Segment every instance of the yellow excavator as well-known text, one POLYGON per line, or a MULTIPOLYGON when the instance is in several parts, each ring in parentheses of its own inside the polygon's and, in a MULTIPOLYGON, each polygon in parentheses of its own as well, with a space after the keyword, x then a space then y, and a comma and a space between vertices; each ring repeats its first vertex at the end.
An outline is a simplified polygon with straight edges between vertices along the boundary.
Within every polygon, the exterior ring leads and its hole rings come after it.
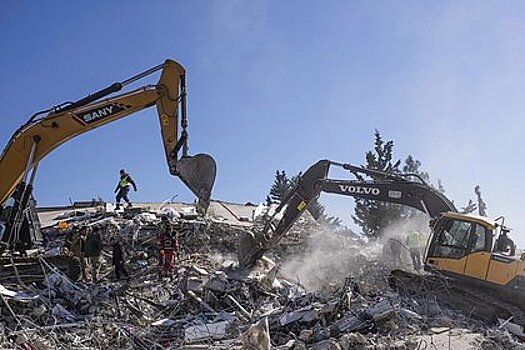
POLYGON ((525 254, 517 255, 514 244, 507 236, 509 230, 504 224, 504 217, 493 221, 485 217, 459 213, 452 202, 442 194, 425 183, 423 179, 413 174, 398 174, 372 170, 352 165, 322 159, 300 176, 296 186, 271 217, 267 218, 263 230, 244 233, 239 242, 239 263, 242 268, 251 268, 262 255, 280 241, 313 200, 323 192, 409 206, 427 214, 432 218, 430 222, 431 234, 425 252, 425 268, 430 274, 420 275, 402 270, 391 271, 390 282, 393 287, 409 290, 413 293, 421 293, 420 286, 426 286, 427 290, 441 291, 444 302, 484 319, 507 318, 512 317, 515 323, 525 326, 525 254), (341 167, 358 178, 353 180, 327 178, 331 166, 341 167), (362 180, 366 175, 372 180, 362 180))
POLYGON ((75 102, 67 102, 35 114, 13 134, 0 157, 0 252, 14 249, 22 250, 31 248, 39 238, 39 226, 31 193, 39 162, 53 150, 72 138, 135 113, 151 106, 156 106, 168 168, 171 174, 177 176, 198 197, 198 210, 204 214, 209 204, 216 173, 216 161, 207 154, 188 155, 186 75, 184 67, 171 59, 165 62, 123 81, 115 83, 75 102), (122 94, 114 95, 125 87, 158 71, 161 71, 157 84, 143 86, 122 94))

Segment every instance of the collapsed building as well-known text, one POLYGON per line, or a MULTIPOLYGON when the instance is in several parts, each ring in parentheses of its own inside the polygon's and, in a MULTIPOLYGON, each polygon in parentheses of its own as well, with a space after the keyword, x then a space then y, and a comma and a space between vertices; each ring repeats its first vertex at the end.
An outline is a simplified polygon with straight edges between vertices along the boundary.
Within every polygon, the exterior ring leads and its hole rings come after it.
POLYGON ((391 287, 392 262, 384 257, 381 248, 348 235, 334 233, 305 214, 297 221, 284 239, 249 271, 238 274, 237 248, 238 236, 250 230, 257 221, 257 207, 248 203, 244 205, 213 201, 205 218, 197 214, 194 205, 178 203, 145 203, 133 209, 116 212, 111 206, 101 202, 74 208, 46 208, 39 213, 46 242, 46 256, 39 257, 39 271, 25 271, 16 267, 14 273, 0 277, 0 349, 92 349, 111 348, 134 349, 446 349, 524 349, 523 330, 509 319, 493 319, 480 313, 466 314, 456 305, 442 296, 452 289, 443 281, 437 289, 435 283, 426 284, 427 276, 422 272, 418 293, 403 293, 391 287), (65 244, 72 230, 83 225, 100 227, 104 243, 102 277, 98 284, 70 278, 50 263, 53 254, 68 253, 65 244), (172 276, 160 279, 157 238, 161 217, 167 217, 177 230, 181 244, 181 253, 172 276), (109 241, 114 236, 125 246, 127 264, 133 277, 128 280, 114 280, 109 241), (31 273, 42 277, 30 279, 31 273))
MULTIPOLYGON (((215 160, 208 154, 189 155, 185 68, 173 60, 168 61, 74 101, 63 102, 33 115, 10 138, 0 158, 0 337, 0 346, 7 349, 44 349, 155 348, 342 349, 523 348, 525 255, 505 254, 492 242, 498 228, 501 237, 507 229, 502 222, 459 214, 453 203, 415 174, 388 173, 322 159, 302 173, 292 191, 275 212, 286 209, 280 221, 274 225, 274 216, 255 206, 210 201, 216 170, 215 160), (169 173, 179 178, 197 198, 196 204, 150 203, 120 212, 102 202, 79 203, 70 208, 42 208, 37 216, 32 191, 39 162, 56 147, 77 136, 155 105, 157 110, 169 173), (322 226, 303 213, 321 192, 407 205, 432 217, 435 231, 424 263, 441 274, 401 270, 402 257, 392 262, 382 258, 388 250, 322 226), (71 236, 79 227, 101 233, 103 242, 97 243, 98 254, 102 245, 102 271, 91 279, 83 275, 85 258, 72 245, 71 236), (182 244, 175 271, 168 276, 159 276, 161 217, 173 225, 182 244), (494 298, 471 287, 450 284, 445 272, 485 282, 517 298, 494 298), (113 238, 123 244, 132 278, 119 280, 114 277, 109 242, 113 238), (126 86, 160 71, 158 83, 115 95, 126 86), (335 166, 351 172, 355 180, 329 179, 329 168, 335 166)), ((125 200, 126 179, 118 192, 125 200)))

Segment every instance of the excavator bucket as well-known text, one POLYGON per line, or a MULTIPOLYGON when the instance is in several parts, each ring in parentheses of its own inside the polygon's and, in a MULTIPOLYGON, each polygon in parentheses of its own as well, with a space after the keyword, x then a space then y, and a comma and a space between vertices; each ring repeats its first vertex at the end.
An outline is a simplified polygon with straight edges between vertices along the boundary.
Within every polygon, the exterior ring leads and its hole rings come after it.
POLYGON ((270 217, 261 231, 254 234, 245 234, 239 236, 239 251, 238 256, 240 267, 252 268, 263 255, 269 248, 275 246, 287 233, 294 223, 308 207, 311 202, 319 196, 319 189, 316 185, 319 181, 326 178, 331 162, 327 160, 321 160, 309 168, 305 173, 301 175, 296 185, 289 195, 270 217))
POLYGON ((198 211, 205 214, 210 203, 211 194, 216 175, 216 162, 212 157, 206 154, 198 154, 194 156, 184 156, 179 159, 176 166, 177 175, 181 180, 198 198, 198 211))

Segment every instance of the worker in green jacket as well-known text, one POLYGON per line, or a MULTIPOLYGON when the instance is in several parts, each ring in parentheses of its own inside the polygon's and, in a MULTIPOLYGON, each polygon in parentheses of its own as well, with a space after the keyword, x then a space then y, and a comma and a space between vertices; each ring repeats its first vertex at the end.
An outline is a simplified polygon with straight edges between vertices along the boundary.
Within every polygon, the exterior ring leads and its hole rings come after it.
POLYGON ((416 271, 420 270, 422 265, 421 260, 422 252, 424 249, 426 244, 426 240, 424 235, 421 231, 417 230, 411 230, 408 234, 406 239, 406 243, 409 249, 410 254, 413 266, 416 271))
POLYGON ((120 171, 120 176, 119 181, 116 188, 114 192, 117 193, 116 198, 116 209, 120 209, 120 202, 122 198, 127 203, 128 207, 131 207, 131 203, 128 197, 130 186, 133 186, 135 192, 137 191, 137 187, 135 183, 129 174, 122 168, 120 171))

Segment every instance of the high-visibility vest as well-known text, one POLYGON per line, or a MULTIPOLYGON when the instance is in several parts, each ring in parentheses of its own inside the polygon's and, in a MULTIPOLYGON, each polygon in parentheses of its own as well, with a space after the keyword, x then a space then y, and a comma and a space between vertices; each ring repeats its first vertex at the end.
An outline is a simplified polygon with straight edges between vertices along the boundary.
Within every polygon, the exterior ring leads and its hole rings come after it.
POLYGON ((414 232, 409 233, 407 237, 407 241, 409 248, 420 248, 425 246, 425 243, 421 233, 417 231, 412 231, 414 232))
POLYGON ((127 176, 126 176, 122 178, 121 178, 119 182, 119 186, 122 188, 124 188, 130 185, 130 184, 127 180, 127 176))

